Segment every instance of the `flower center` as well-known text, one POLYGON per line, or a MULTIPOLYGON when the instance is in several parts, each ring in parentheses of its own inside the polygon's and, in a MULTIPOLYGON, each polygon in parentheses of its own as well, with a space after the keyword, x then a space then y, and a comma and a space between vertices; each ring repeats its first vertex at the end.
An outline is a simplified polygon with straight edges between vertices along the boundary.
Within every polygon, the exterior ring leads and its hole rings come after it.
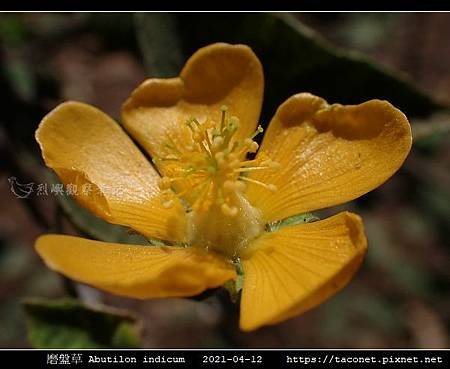
POLYGON ((259 146, 253 139, 264 130, 260 127, 250 136, 241 141, 235 137, 240 125, 239 119, 235 116, 227 117, 227 107, 223 106, 221 110, 220 124, 208 119, 202 122, 195 118, 190 118, 186 123, 188 142, 181 143, 169 137, 164 144, 166 156, 154 159, 164 174, 159 185, 162 192, 162 199, 164 207, 171 207, 177 199, 187 207, 188 216, 187 242, 192 245, 210 248, 230 256, 236 256, 241 248, 246 246, 248 242, 262 232, 261 213, 249 203, 245 196, 246 183, 250 182, 261 186, 270 191, 276 191, 274 184, 267 184, 247 177, 248 173, 258 170, 274 170, 280 165, 261 153, 256 159, 247 160, 247 154, 256 152, 259 146))

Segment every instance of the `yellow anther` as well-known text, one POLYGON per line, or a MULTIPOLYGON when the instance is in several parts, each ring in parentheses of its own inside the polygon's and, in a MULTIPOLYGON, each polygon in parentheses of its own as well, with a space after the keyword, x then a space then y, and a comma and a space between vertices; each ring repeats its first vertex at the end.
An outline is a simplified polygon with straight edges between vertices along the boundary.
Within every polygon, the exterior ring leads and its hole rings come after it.
POLYGON ((234 190, 235 184, 234 186, 234 181, 230 180, 226 180, 223 184, 223 188, 230 191, 234 190))
POLYGON ((229 168, 234 169, 235 169, 239 168, 240 164, 240 161, 237 159, 234 160, 229 163, 229 168))
POLYGON ((238 212, 238 208, 234 206, 232 207, 231 207, 227 204, 225 203, 221 205, 221 209, 224 214, 228 216, 232 217, 236 216, 238 212))
POLYGON ((273 184, 268 184, 267 188, 270 190, 268 191, 275 192, 277 191, 277 186, 273 184))
POLYGON ((242 181, 232 180, 226 180, 223 185, 223 188, 231 192, 240 192, 244 190, 245 189, 245 185, 242 181))
POLYGON ((224 140, 222 136, 218 136, 213 138, 213 144, 215 148, 218 148, 219 147, 223 144, 224 140))
POLYGON ((258 150, 259 146, 257 142, 252 141, 252 142, 249 147, 249 150, 247 150, 251 153, 255 153, 258 150))
POLYGON ((240 123, 240 121, 238 117, 234 116, 233 116, 229 118, 229 124, 234 127, 238 128, 240 123))
POLYGON ((225 155, 224 152, 220 151, 221 152, 218 152, 214 155, 215 159, 219 161, 219 160, 223 160, 225 155))
POLYGON ((174 206, 174 201, 172 200, 166 200, 168 201, 164 201, 162 204, 164 208, 168 209, 174 206))

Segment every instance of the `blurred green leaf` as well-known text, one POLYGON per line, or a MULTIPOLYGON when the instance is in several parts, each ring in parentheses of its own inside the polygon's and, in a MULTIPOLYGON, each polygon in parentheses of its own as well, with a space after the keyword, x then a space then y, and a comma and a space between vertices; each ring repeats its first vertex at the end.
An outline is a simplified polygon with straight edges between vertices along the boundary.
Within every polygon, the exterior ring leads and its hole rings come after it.
POLYGON ((99 308, 89 308, 80 304, 77 300, 65 299, 56 301, 36 299, 25 302, 24 307, 27 318, 28 333, 30 342, 34 348, 135 348, 140 346, 140 327, 136 319, 123 313, 105 307, 99 308))
POLYGON ((342 13, 343 21, 342 25, 335 30, 338 34, 348 42, 351 47, 356 47, 360 49, 366 49, 380 47, 384 44, 386 39, 393 31, 394 26, 397 19, 395 13, 360 13, 356 17, 354 13, 342 13))
MULTIPOLYGON (((424 116, 442 107, 418 89, 405 76, 378 65, 361 54, 332 46, 323 40, 314 32, 298 21, 294 16, 287 14, 254 13, 216 14, 146 14, 139 15, 137 27, 141 50, 145 58, 149 58, 146 54, 166 56, 182 54, 185 60, 200 47, 216 42, 242 43, 250 46, 261 60, 265 71, 266 81, 265 102, 262 115, 264 123, 268 121, 280 103, 293 94, 301 92, 310 92, 325 98, 331 103, 353 104, 376 98, 388 100, 403 111, 409 116, 424 116), (165 33, 170 28, 170 40, 176 40, 167 45, 165 33), (157 38, 158 29, 162 36, 157 38)), ((166 72, 171 76, 179 72, 173 70, 175 64, 166 72)), ((159 63, 165 63, 168 57, 162 57, 159 63)))
POLYGON ((137 50, 137 44, 134 33, 134 18, 132 13, 86 13, 87 27, 97 35, 101 37, 102 41, 109 50, 118 50, 122 49, 137 50))
POLYGON ((384 222, 378 219, 365 216, 364 220, 367 237, 370 241, 370 251, 367 255, 367 261, 370 266, 381 268, 386 275, 385 278, 389 279, 393 285, 400 289, 402 292, 412 294, 416 296, 429 297, 434 293, 433 281, 429 274, 418 265, 404 258, 400 250, 396 245, 384 222))
POLYGON ((142 52, 146 69, 153 77, 160 77, 165 78, 177 76, 184 62, 175 19, 172 15, 165 13, 137 13, 135 16, 138 42, 142 52))
POLYGON ((448 231, 450 227, 450 193, 447 186, 446 190, 442 186, 425 183, 419 190, 419 204, 423 210, 423 216, 426 216, 433 220, 436 224, 436 228, 442 227, 442 233, 448 237, 448 231))
POLYGON ((35 97, 36 91, 36 84, 35 77, 30 66, 25 60, 25 58, 16 57, 7 59, 4 65, 5 70, 5 74, 9 81, 9 83, 15 94, 25 101, 31 101, 35 97))
POLYGON ((412 128, 415 149, 419 149, 423 153, 433 155, 450 137, 450 111, 443 111, 432 115, 426 119, 417 119, 413 121, 411 126, 412 128))
POLYGON ((20 17, 16 14, 9 14, 7 15, 3 14, 0 18, 0 39, 4 45, 15 47, 15 46, 19 46, 26 40, 27 36, 27 32, 25 27, 20 17))
POLYGON ((346 288, 335 296, 322 307, 322 314, 321 334, 328 339, 336 339, 342 336, 342 332, 348 332, 348 336, 361 333, 357 331, 366 329, 383 331, 385 334, 394 335, 403 329, 402 325, 401 312, 395 302, 387 298, 382 294, 374 294, 373 291, 361 286, 356 287, 346 288))

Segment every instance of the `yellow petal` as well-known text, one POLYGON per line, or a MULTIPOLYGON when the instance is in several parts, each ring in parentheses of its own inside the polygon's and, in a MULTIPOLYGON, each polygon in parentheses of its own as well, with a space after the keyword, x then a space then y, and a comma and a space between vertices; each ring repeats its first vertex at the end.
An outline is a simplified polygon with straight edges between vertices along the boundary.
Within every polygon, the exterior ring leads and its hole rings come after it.
POLYGON ((236 135, 237 139, 245 138, 254 131, 259 117, 262 102, 263 88, 263 74, 261 65, 257 57, 249 47, 242 45, 231 45, 223 43, 217 43, 200 49, 188 60, 179 77, 170 79, 150 79, 141 84, 132 94, 123 106, 122 115, 125 127, 136 140, 153 156, 163 157, 165 152, 164 143, 174 142, 180 150, 184 150, 184 145, 190 142, 190 132, 185 123, 189 118, 194 117, 201 121, 208 118, 219 124, 221 115, 220 107, 227 104, 229 116, 237 116, 240 120, 240 129, 236 135))
POLYGON ((195 248, 142 246, 117 244, 94 241, 76 237, 57 235, 45 235, 38 239, 35 246, 38 253, 50 268, 68 277, 114 294, 142 299, 151 298, 193 296, 202 292, 207 289, 221 286, 225 282, 236 277, 234 267, 224 259, 211 253, 195 248))
POLYGON ((63 183, 77 185, 77 191, 75 198, 84 206, 107 221, 131 227, 148 236, 169 240, 177 240, 181 238, 184 216, 180 207, 168 210, 162 207, 158 185, 159 175, 118 124, 101 111, 87 104, 76 102, 68 102, 58 106, 43 119, 36 133, 36 138, 41 148, 46 165, 56 172, 63 183))
POLYGON ((272 193, 251 183, 248 189, 249 200, 264 213, 266 221, 273 221, 297 214, 331 206, 355 199, 379 186, 395 173, 402 164, 410 151, 412 140, 410 125, 404 114, 386 101, 372 100, 359 105, 345 106, 336 104, 328 105, 326 101, 310 94, 303 93, 291 97, 280 106, 270 124, 258 155, 265 154, 282 165, 278 170, 255 172, 249 177, 277 187, 277 192, 272 193))
POLYGON ((256 329, 264 325, 274 324, 302 313, 314 307, 333 295, 347 284, 362 262, 367 245, 360 216, 349 213, 341 213, 328 219, 312 223, 286 227, 276 232, 265 234, 254 242, 242 262, 245 274, 241 303, 241 316, 240 323, 241 329, 248 331, 256 329))

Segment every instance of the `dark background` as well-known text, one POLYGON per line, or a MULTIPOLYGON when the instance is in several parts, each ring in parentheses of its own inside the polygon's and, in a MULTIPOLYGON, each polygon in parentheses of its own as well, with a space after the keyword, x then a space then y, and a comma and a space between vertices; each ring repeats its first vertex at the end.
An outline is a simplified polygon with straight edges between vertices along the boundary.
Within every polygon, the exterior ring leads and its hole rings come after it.
POLYGON ((204 14, 161 16, 127 14, 51 13, 4 14, 0 15, 1 70, 0 88, 0 347, 28 347, 26 320, 21 300, 32 297, 56 298, 73 294, 85 302, 106 304, 130 310, 143 321, 142 347, 266 347, 327 348, 331 347, 380 348, 449 348, 450 310, 450 246, 448 241, 450 222, 450 116, 446 108, 450 103, 450 13, 314 13, 294 14, 295 18, 318 33, 305 42, 278 24, 275 15, 204 14), (290 321, 250 333, 238 332, 236 311, 222 291, 201 301, 190 299, 138 301, 110 296, 84 287, 74 286, 46 268, 33 250, 34 240, 41 234, 51 232, 91 235, 97 231, 80 229, 54 195, 17 199, 11 191, 8 178, 14 176, 22 183, 46 183, 50 181, 33 136, 41 118, 60 102, 70 99, 92 103, 117 119, 123 101, 136 86, 148 76, 174 76, 186 58, 199 47, 215 41, 241 42, 250 44, 262 61, 267 79, 262 124, 267 123, 276 106, 293 93, 307 91, 321 95, 330 102, 357 103, 372 98, 386 98, 404 111, 411 120, 415 141, 411 154, 400 171, 384 185, 357 201, 326 211, 323 215, 349 209, 362 215, 369 240, 369 251, 362 269, 344 291, 316 309, 290 321), (364 56, 362 65, 354 51, 362 53, 376 63, 374 73, 364 56))

